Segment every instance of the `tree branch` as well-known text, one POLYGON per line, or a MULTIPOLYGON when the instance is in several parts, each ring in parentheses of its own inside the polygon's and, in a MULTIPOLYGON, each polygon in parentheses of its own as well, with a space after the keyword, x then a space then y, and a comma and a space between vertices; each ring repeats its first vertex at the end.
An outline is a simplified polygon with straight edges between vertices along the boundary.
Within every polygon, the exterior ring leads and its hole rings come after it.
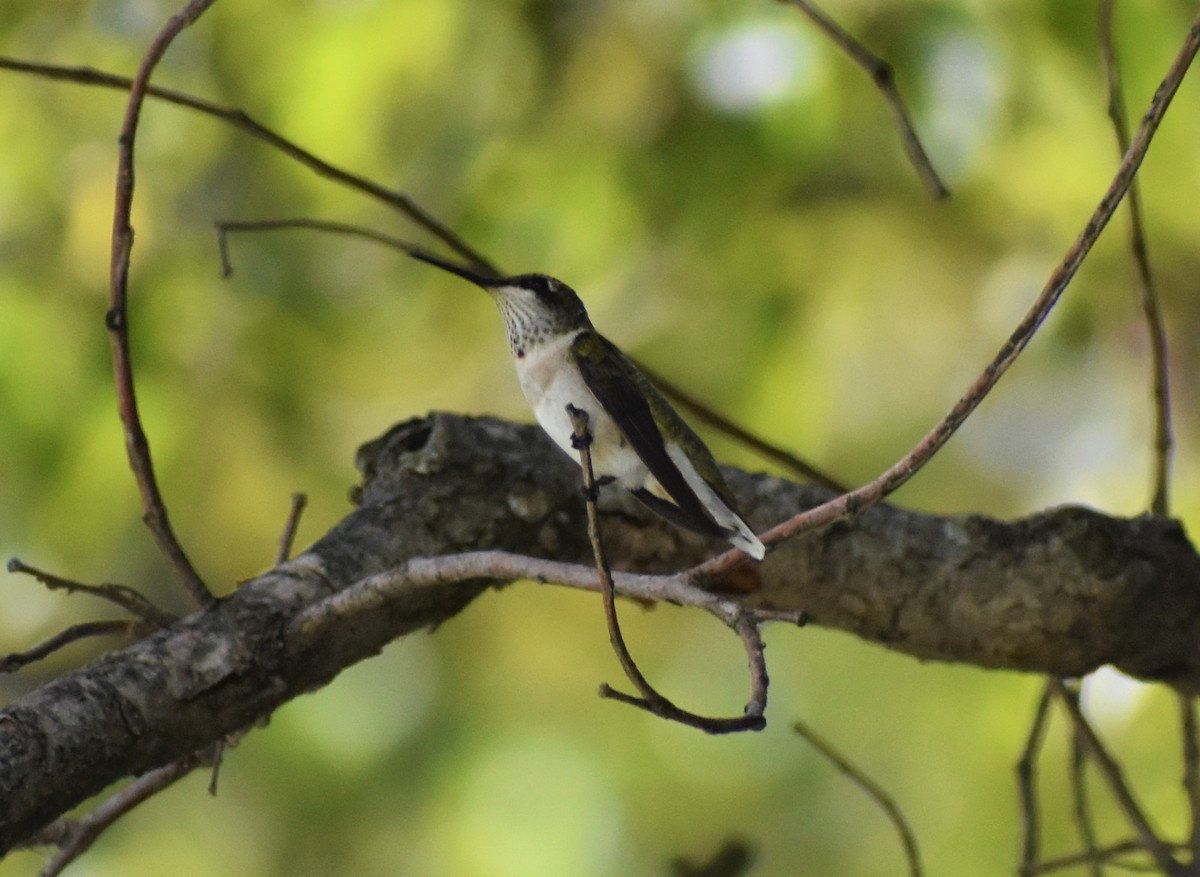
MULTIPOLYGON (((524 577, 597 588, 576 468, 537 427, 437 414, 401 424, 359 451, 360 506, 300 556, 241 586, 213 605, 25 696, 0 713, 0 853, 123 776, 151 771, 249 726, 289 699, 318 687, 397 637, 450 620, 486 588, 524 577), (518 557, 512 553, 554 556, 554 561, 518 557)), ((1176 523, 1148 517, 1125 520, 1078 508, 1058 509, 1008 524, 975 516, 942 518, 883 506, 783 545, 761 565, 762 589, 747 595, 715 595, 690 586, 686 575, 661 575, 698 563, 715 545, 663 523, 614 490, 600 504, 607 546, 619 592, 701 608, 725 617, 758 612, 836 627, 911 655, 1059 675, 1080 675, 1108 662, 1142 678, 1162 679, 1189 693, 1200 689, 1200 559, 1176 523)), ((816 488, 730 470, 728 478, 753 524, 829 497, 816 488)))

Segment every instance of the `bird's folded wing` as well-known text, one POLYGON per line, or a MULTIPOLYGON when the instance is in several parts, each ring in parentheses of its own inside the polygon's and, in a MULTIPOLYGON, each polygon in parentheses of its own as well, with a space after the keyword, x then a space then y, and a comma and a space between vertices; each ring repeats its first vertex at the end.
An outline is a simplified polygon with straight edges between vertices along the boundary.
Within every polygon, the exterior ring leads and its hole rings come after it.
MULTIPOLYGON (((658 503, 644 502, 668 520, 701 533, 717 536, 725 535, 726 531, 716 523, 667 452, 663 437, 655 421, 649 405, 629 370, 635 368, 613 344, 594 331, 585 331, 580 333, 572 344, 570 353, 580 371, 586 385, 631 444, 650 472, 668 494, 674 506, 674 514, 665 514, 658 503)), ((667 501, 642 491, 663 505, 670 505, 667 501)))

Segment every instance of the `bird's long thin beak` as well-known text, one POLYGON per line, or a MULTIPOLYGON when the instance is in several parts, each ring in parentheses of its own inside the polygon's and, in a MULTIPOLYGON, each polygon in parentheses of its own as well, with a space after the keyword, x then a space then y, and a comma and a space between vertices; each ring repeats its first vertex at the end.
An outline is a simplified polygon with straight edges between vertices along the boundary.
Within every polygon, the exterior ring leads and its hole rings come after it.
POLYGON ((476 272, 464 266, 453 263, 426 251, 414 248, 408 251, 411 256, 417 259, 440 268, 465 279, 486 290, 496 287, 498 278, 491 277, 476 272))

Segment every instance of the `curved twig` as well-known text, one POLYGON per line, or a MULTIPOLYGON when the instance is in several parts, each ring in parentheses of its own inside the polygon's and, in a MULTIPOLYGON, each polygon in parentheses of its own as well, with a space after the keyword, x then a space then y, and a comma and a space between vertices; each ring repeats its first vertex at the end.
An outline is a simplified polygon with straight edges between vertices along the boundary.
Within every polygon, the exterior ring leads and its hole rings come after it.
POLYGON ((175 569, 186 591, 197 605, 207 605, 214 597, 195 569, 172 529, 153 467, 148 439, 142 426, 136 399, 130 349, 127 300, 129 267, 134 234, 130 219, 134 190, 134 146, 140 114, 154 69, 175 37, 202 14, 215 0, 192 0, 163 26, 144 55, 136 75, 129 85, 129 97, 119 139, 116 193, 113 219, 109 310, 105 318, 111 343, 119 411, 125 432, 127 454, 142 498, 144 518, 161 550, 175 569))
POLYGON ((620 629, 615 600, 615 588, 600 532, 597 502, 600 486, 594 475, 590 450, 592 440, 586 412, 568 403, 567 410, 573 426, 572 445, 579 453, 589 532, 596 569, 600 578, 603 601, 610 642, 627 677, 639 692, 637 697, 622 693, 603 683, 600 689, 601 696, 642 708, 657 716, 715 734, 761 729, 766 726, 763 714, 766 703, 766 675, 762 644, 755 629, 752 637, 748 638, 743 625, 739 632, 751 655, 752 675, 754 692, 742 716, 731 718, 707 717, 682 709, 655 689, 644 676, 628 649, 620 629))

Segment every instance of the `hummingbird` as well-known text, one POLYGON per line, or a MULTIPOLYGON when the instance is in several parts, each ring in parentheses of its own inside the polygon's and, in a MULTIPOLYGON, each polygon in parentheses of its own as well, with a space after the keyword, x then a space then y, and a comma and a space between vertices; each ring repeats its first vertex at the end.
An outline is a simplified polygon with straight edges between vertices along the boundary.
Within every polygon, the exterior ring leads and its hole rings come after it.
POLYGON ((763 559, 766 549, 737 509, 733 497, 709 449, 622 350, 595 330, 582 301, 572 287, 550 276, 535 273, 504 277, 487 276, 414 248, 411 256, 461 277, 488 292, 501 312, 522 390, 541 427, 560 448, 579 462, 568 405, 587 413, 592 466, 599 484, 617 483, 655 513, 675 525, 704 535, 721 537, 755 559, 763 559))

